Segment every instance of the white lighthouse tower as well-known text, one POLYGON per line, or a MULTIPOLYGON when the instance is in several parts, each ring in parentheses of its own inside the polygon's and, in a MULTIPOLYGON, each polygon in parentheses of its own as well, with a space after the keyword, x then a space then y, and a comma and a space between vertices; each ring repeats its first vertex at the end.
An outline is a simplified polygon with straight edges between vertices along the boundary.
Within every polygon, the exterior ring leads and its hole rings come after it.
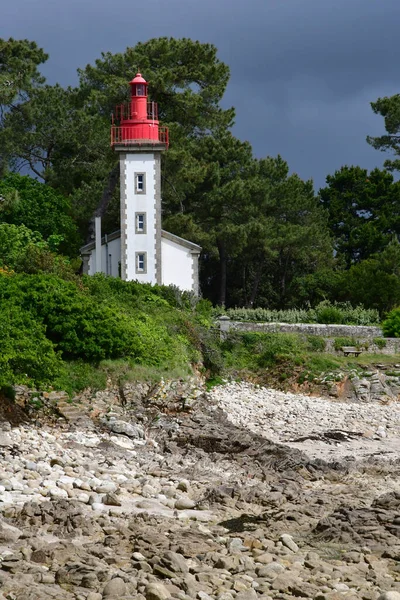
POLYGON ((92 241, 81 248, 81 254, 83 262, 83 272, 92 275, 99 272, 129 281, 134 280, 144 283, 170 285, 199 294, 199 277, 198 266, 201 247, 194 243, 162 230, 161 217, 161 153, 168 148, 168 129, 159 125, 157 104, 148 100, 148 83, 138 72, 131 82, 131 99, 128 105, 117 105, 111 129, 111 145, 119 155, 120 171, 120 191, 121 229, 101 237, 101 222, 98 216, 96 228, 96 242, 92 241))
POLYGON ((168 130, 159 126, 157 106, 155 102, 148 102, 148 84, 139 72, 130 83, 131 89, 131 100, 129 104, 116 107, 115 124, 113 123, 111 131, 111 144, 119 154, 120 162, 121 234, 121 278, 125 280, 134 280, 155 284, 162 284, 161 259, 161 154, 168 146, 168 130))

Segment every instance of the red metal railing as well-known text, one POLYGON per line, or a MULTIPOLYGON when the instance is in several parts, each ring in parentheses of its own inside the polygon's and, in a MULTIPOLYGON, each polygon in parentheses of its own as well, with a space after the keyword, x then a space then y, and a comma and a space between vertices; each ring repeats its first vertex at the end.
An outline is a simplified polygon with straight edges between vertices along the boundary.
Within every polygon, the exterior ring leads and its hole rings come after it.
MULTIPOLYGON (((113 120, 120 122, 124 120, 134 120, 136 115, 132 115, 131 104, 123 104, 115 106, 115 115, 113 115, 113 120)), ((158 119, 158 106, 156 102, 148 101, 147 104, 147 119, 157 121, 158 119)))
POLYGON ((158 129, 158 138, 149 137, 149 124, 144 124, 143 126, 137 125, 133 127, 128 125, 122 126, 118 126, 112 125, 111 130, 111 146, 118 144, 123 144, 128 145, 131 143, 139 144, 158 143, 164 143, 168 148, 169 140, 169 133, 167 127, 159 126, 158 129))

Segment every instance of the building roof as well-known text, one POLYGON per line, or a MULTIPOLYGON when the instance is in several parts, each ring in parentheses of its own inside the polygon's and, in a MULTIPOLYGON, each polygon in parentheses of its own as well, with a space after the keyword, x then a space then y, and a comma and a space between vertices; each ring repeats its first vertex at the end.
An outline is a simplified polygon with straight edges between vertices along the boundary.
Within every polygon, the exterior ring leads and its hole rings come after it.
MULTIPOLYGON (((201 253, 201 246, 168 232, 161 230, 161 237, 186 248, 190 250, 194 253, 201 253)), ((118 230, 106 236, 102 236, 101 244, 103 245, 107 242, 112 241, 121 237, 121 232, 122 231, 118 230)), ((95 239, 93 241, 85 245, 80 248, 80 253, 85 254, 90 253, 95 247, 95 239)))

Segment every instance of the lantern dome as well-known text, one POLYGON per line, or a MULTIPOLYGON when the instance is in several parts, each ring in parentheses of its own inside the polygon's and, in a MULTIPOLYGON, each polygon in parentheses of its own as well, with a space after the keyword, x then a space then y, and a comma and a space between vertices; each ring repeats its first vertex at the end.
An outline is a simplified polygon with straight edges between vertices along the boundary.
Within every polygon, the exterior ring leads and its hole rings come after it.
POLYGON ((138 72, 135 77, 131 80, 130 84, 139 84, 137 83, 147 84, 146 80, 142 77, 141 73, 138 72))

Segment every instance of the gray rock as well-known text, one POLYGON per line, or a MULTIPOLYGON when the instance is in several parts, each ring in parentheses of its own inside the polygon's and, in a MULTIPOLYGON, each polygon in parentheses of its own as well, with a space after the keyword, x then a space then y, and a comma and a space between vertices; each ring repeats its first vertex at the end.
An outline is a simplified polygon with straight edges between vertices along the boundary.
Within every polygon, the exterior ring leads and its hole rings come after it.
POLYGON ((116 491, 117 487, 117 486, 114 482, 110 481, 102 481, 102 482, 98 484, 95 488, 95 492, 101 494, 106 494, 111 493, 116 491))
POLYGON ((279 563, 278 562, 274 562, 267 565, 260 567, 257 569, 257 573, 259 577, 271 579, 284 572, 285 571, 285 567, 279 563))
POLYGON ((297 545, 289 534, 283 534, 280 536, 280 540, 285 547, 296 553, 299 549, 297 545))
POLYGON ((379 596, 378 600, 400 600, 400 592, 394 591, 386 591, 379 596))
POLYGON ((257 595, 254 589, 250 589, 243 591, 239 592, 236 596, 236 600, 256 600, 258 596, 257 595))
POLYGON ((145 594, 146 600, 166 600, 171 597, 171 595, 167 588, 163 584, 157 583, 150 583, 145 590, 145 594))
POLYGON ((192 500, 188 498, 182 498, 176 499, 174 507, 178 510, 193 509, 196 505, 196 503, 192 500))
POLYGON ((167 551, 162 555, 161 560, 162 564, 167 567, 170 571, 178 573, 188 573, 189 569, 185 559, 182 555, 171 551, 167 551))
POLYGON ((17 541, 22 535, 22 531, 16 527, 15 527, 3 522, 0 522, 0 541, 8 543, 17 541))
POLYGON ((187 493, 191 491, 190 484, 188 480, 182 480, 178 483, 177 488, 177 489, 183 491, 187 493))
POLYGON ((144 439, 144 432, 142 427, 138 425, 133 425, 124 421, 120 420, 110 420, 108 424, 109 429, 113 432, 118 434, 122 434, 135 439, 144 439))
POLYGON ((116 577, 107 583, 103 590, 103 599, 107 598, 108 599, 118 599, 126 594, 126 585, 123 579, 116 577))
POLYGON ((6 433, 0 432, 0 447, 7 447, 12 446, 12 441, 11 439, 6 433))
POLYGON ((121 502, 118 497, 115 493, 109 492, 111 493, 106 494, 106 495, 103 502, 104 502, 105 505, 116 506, 121 506, 121 502))

